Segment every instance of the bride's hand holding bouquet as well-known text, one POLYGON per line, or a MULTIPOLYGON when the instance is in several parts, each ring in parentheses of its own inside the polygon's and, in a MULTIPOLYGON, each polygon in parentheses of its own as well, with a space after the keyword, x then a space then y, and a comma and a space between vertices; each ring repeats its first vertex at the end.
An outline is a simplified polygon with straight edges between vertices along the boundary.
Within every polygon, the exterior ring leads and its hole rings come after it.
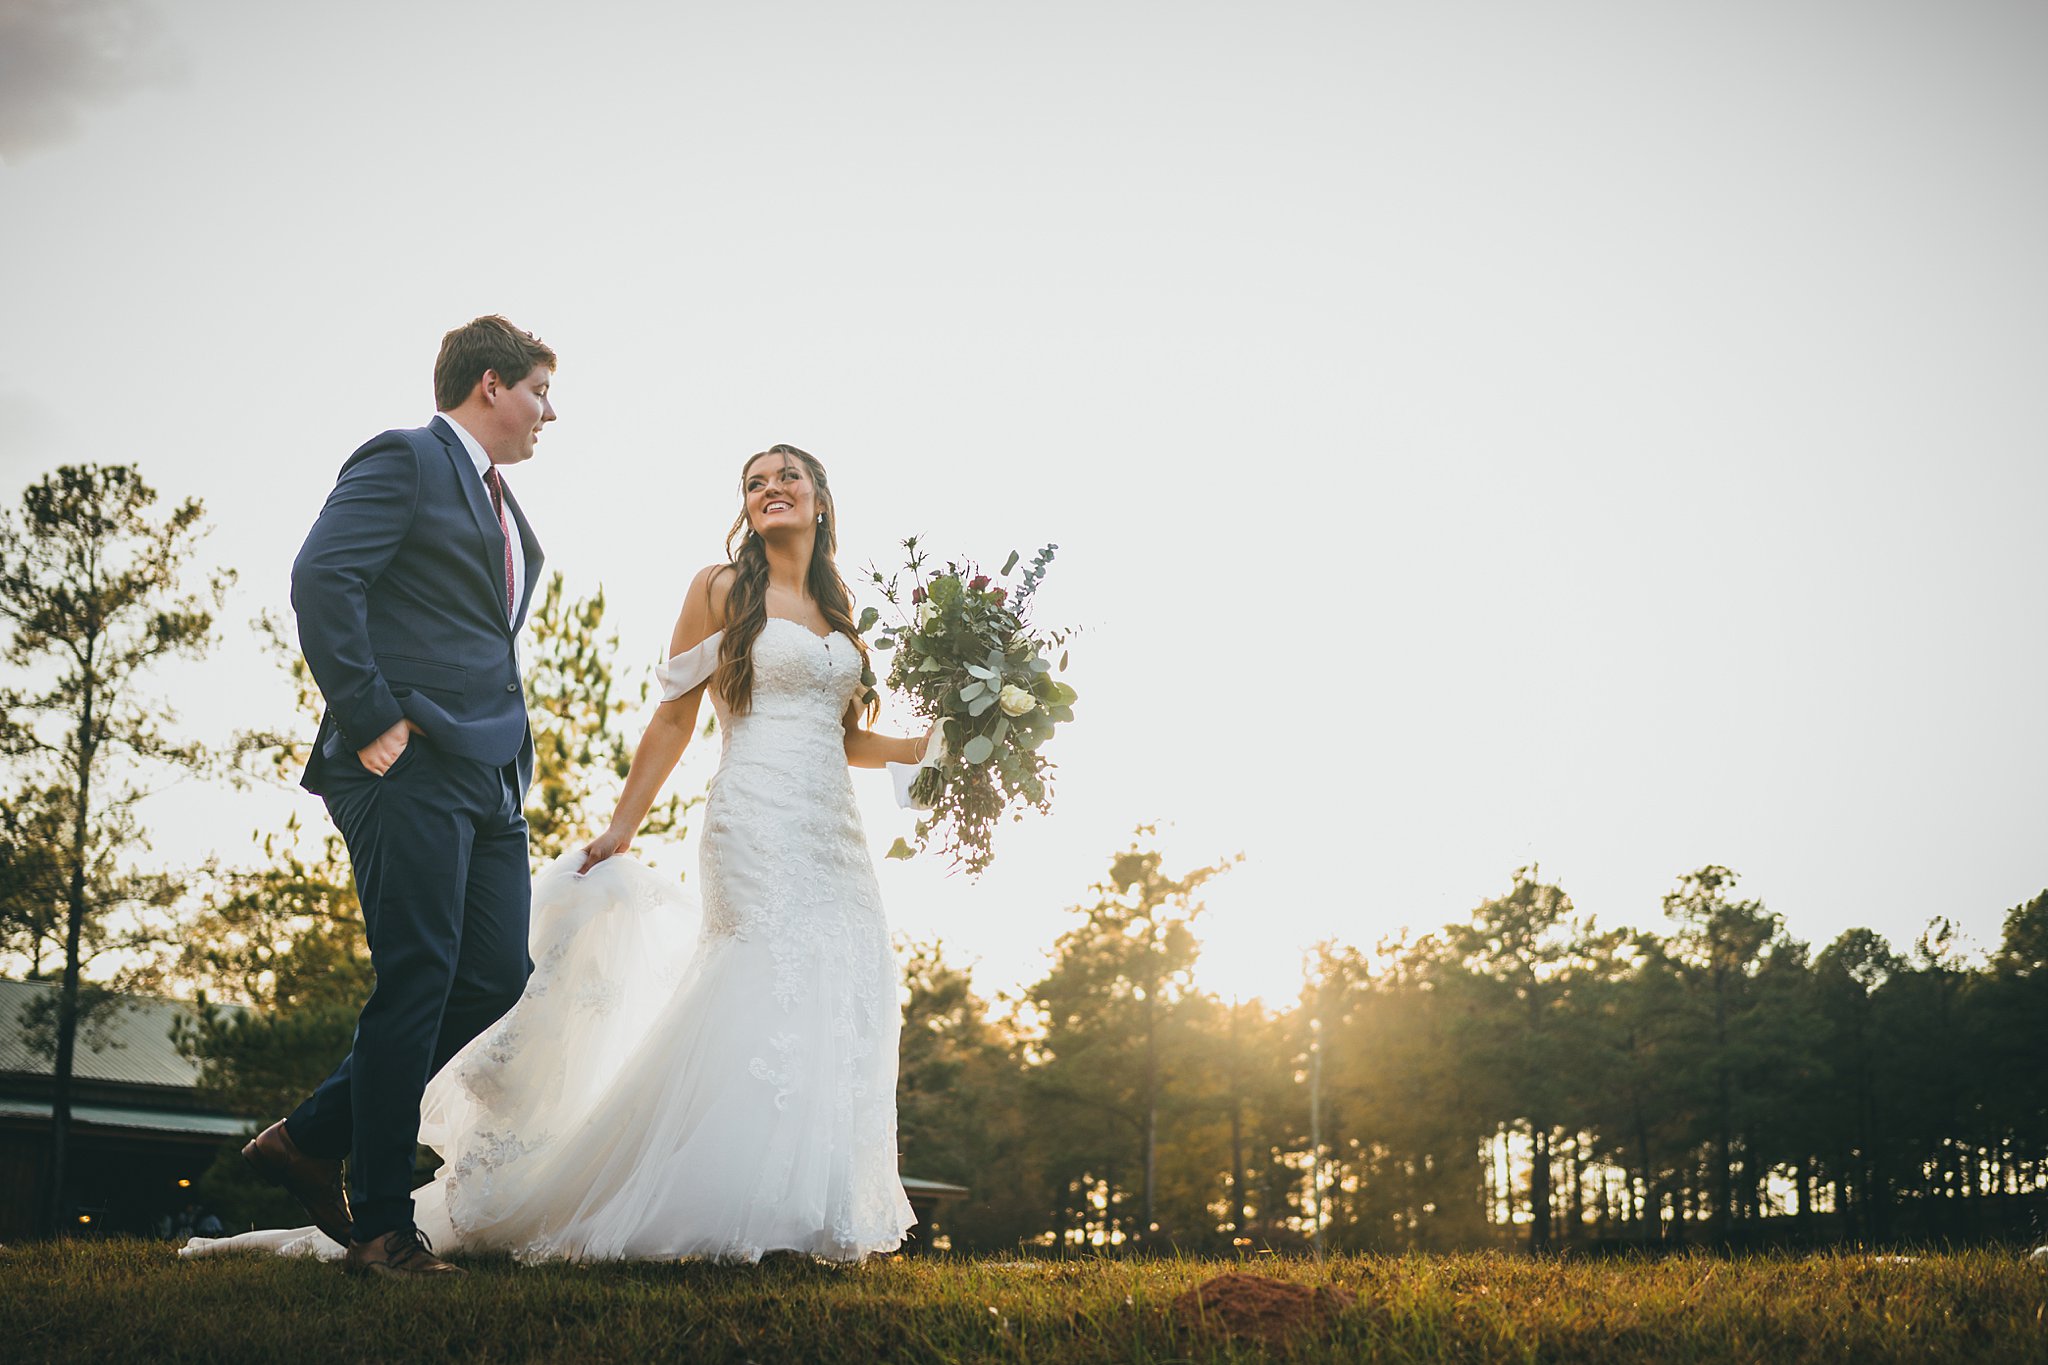
MULTIPOLYGON (((886 684, 906 699, 914 713, 932 726, 932 740, 919 766, 892 765, 907 803, 930 813, 915 826, 912 844, 899 838, 888 856, 906 858, 933 845, 975 875, 990 863, 992 828, 1006 811, 1021 819, 1024 806, 1049 811, 1052 764, 1039 750, 1058 725, 1072 721, 1076 690, 1052 675, 1065 669, 1068 629, 1040 631, 1029 620, 1029 606, 1057 548, 1048 544, 1032 558, 1015 588, 995 581, 1009 578, 1021 558, 1014 551, 994 579, 968 560, 932 570, 915 537, 904 541, 908 562, 899 575, 870 574, 898 619, 879 628, 871 647, 892 653, 886 684)), ((863 633, 876 627, 881 613, 870 607, 860 622, 863 633)))

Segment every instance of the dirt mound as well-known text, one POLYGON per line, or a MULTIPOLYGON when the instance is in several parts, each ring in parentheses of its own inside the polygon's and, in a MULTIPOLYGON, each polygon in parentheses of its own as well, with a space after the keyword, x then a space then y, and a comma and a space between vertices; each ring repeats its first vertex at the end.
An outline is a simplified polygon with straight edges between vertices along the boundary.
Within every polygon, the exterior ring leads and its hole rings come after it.
POLYGON ((1313 1288, 1253 1274, 1230 1272, 1212 1278, 1174 1300, 1174 1310, 1191 1325, 1199 1324, 1227 1333, 1276 1344, 1297 1330, 1320 1326, 1336 1312, 1357 1302, 1354 1294, 1325 1285, 1313 1288))

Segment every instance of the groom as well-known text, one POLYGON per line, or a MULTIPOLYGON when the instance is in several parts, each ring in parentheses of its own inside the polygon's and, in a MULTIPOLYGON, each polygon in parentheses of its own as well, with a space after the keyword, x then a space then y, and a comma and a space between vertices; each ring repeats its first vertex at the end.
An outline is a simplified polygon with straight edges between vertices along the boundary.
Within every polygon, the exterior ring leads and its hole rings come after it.
POLYGON ((349 1270, 398 1277, 458 1274, 414 1230, 411 1192, 422 1092, 429 1075, 516 1002, 529 972, 527 827, 521 809, 534 764, 515 641, 543 555, 501 472, 530 458, 543 426, 556 417, 549 399, 555 352, 501 317, 488 315, 446 334, 434 368, 437 414, 425 428, 384 432, 350 456, 293 565, 292 594, 303 651, 326 704, 302 785, 322 797, 349 850, 376 978, 347 1058, 304 1103, 242 1150, 256 1172, 293 1194, 327 1235, 346 1245, 349 1270), (354 1213, 340 1179, 347 1155, 354 1213))

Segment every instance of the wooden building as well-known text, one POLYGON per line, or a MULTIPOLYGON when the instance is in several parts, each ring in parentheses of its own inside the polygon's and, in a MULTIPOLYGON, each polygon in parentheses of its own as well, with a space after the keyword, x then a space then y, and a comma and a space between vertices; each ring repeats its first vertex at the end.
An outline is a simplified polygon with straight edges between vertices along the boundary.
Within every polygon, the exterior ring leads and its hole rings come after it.
MULTIPOLYGON (((175 1021, 192 1009, 180 1001, 127 996, 81 1033, 75 1059, 65 1202, 67 1225, 76 1232, 147 1235, 191 1200, 191 1190, 226 1139, 249 1131, 249 1121, 206 1106, 196 1093, 197 1067, 178 1052, 172 1037, 175 1021)), ((32 1036, 28 1021, 55 1001, 56 983, 0 979, 0 1243, 35 1234, 47 1194, 54 1067, 48 1050, 32 1036)))

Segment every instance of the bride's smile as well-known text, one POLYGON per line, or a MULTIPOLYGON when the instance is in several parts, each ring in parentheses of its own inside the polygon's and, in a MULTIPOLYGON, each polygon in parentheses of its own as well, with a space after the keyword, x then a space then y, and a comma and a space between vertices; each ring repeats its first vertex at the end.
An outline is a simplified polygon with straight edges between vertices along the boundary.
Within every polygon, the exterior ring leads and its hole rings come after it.
POLYGON ((781 457, 771 454, 756 460, 747 472, 745 492, 750 524, 757 534, 767 535, 778 530, 791 529, 814 523, 817 513, 816 494, 801 465, 793 459, 783 459, 779 468, 774 461, 781 457))

